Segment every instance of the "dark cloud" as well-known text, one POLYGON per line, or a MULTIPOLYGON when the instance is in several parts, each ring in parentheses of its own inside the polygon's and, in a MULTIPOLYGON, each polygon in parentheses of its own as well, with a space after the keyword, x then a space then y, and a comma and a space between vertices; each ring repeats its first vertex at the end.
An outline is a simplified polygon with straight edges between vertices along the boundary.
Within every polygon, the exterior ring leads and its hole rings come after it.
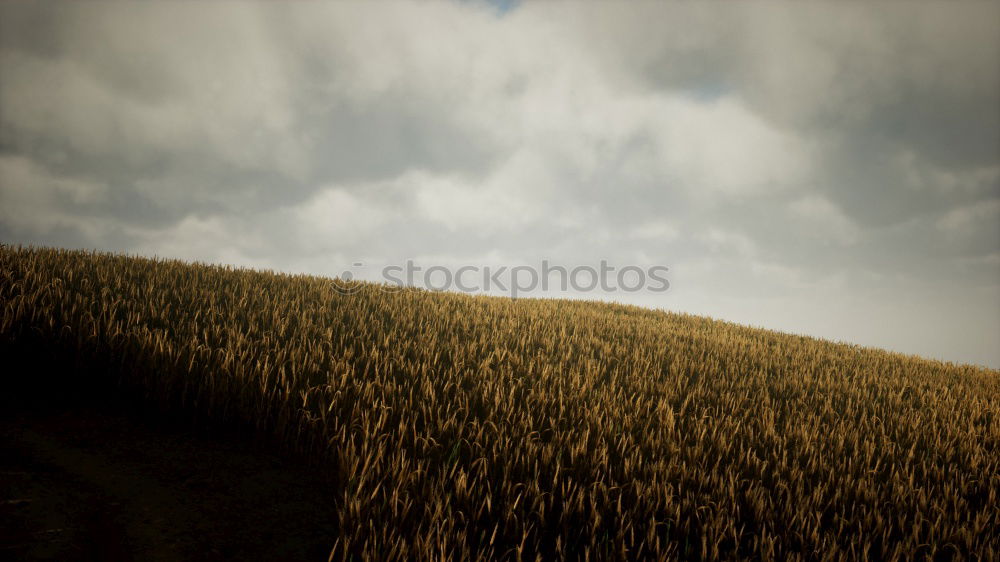
POLYGON ((412 257, 435 263, 534 263, 546 258, 572 265, 608 261, 666 263, 676 277, 670 295, 634 297, 637 302, 948 358, 1000 365, 993 341, 1000 336, 1000 10, 996 4, 771 5, 591 4, 573 9, 548 3, 522 4, 501 12, 484 2, 444 4, 353 4, 274 6, 251 3, 0 4, 0 237, 5 241, 102 248, 334 275, 354 261, 397 262, 412 257), (963 337, 964 330, 993 335, 983 341, 963 337))
POLYGON ((452 119, 446 107, 432 99, 421 99, 403 90, 389 92, 362 102, 333 102, 322 110, 301 119, 303 129, 315 131, 320 140, 308 151, 313 164, 312 179, 321 183, 387 179, 413 169, 441 172, 483 173, 490 166, 494 157, 487 142, 474 131, 463 127, 452 119))

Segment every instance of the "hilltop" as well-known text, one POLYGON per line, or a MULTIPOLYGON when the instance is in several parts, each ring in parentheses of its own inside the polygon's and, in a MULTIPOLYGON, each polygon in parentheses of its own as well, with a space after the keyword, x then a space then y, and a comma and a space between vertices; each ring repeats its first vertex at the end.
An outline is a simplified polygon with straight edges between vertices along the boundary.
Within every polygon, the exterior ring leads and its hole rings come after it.
MULTIPOLYGON (((231 453, 231 459, 297 459, 277 473, 291 475, 304 460, 324 476, 287 484, 303 507, 289 511, 274 487, 265 490, 284 520, 324 516, 327 527, 304 521, 313 540, 335 561, 361 557, 404 560, 471 559, 908 559, 997 559, 1000 491, 1000 376, 997 372, 632 306, 563 300, 511 299, 414 290, 386 291, 379 285, 356 282, 350 295, 335 290, 329 279, 90 252, 3 246, 0 250, 0 357, 7 366, 4 383, 13 402, 50 404, 6 424, 11 443, 67 443, 79 409, 92 407, 149 423, 183 427, 183 439, 255 444, 231 453), (37 417, 28 440, 16 425, 37 417)), ((166 465, 196 464, 206 453, 180 446, 190 457, 155 454, 166 465)), ((226 496, 212 500, 223 533, 253 533, 224 525, 226 496)), ((162 493, 189 493, 180 503, 198 506, 198 494, 177 485, 162 493)), ((87 455, 113 445, 94 436, 87 455)), ((106 429, 104 434, 126 439, 128 431, 106 429)), ((63 470, 73 471, 73 457, 63 456, 63 470)), ((8 502, 3 517, 21 517, 8 502)), ((314 553, 291 545, 281 553, 314 553)), ((252 487, 233 492, 232 498, 255 493, 252 487)), ((97 425, 115 428, 132 422, 111 421, 97 425)), ((162 438, 176 445, 177 432, 162 438)))

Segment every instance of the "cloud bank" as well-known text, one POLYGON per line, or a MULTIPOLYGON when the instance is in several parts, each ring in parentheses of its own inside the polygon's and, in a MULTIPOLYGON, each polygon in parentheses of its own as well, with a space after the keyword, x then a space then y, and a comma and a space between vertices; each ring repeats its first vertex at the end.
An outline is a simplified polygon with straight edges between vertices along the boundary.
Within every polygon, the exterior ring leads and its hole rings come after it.
POLYGON ((661 264, 671 267, 671 291, 654 295, 591 295, 947 359, 1000 367, 1000 97, 1000 7, 996 3, 938 4, 586 4, 528 3, 501 10, 485 2, 273 5, 256 3, 0 4, 0 238, 5 242, 95 248, 337 276, 354 263, 490 263, 661 264))

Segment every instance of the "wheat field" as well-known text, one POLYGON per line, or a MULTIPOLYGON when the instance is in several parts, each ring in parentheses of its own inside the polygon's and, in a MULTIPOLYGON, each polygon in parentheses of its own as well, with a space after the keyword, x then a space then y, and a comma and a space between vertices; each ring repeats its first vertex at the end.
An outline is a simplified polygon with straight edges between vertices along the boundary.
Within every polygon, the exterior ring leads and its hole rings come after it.
MULTIPOLYGON (((351 296, 335 291, 328 279, 90 252, 4 246, 0 250, 0 348, 5 356, 26 355, 62 365, 43 386, 106 389, 164 414, 183 414, 206 426, 225 424, 272 437, 290 452, 321 460, 334 477, 330 489, 316 490, 337 507, 339 536, 330 543, 330 560, 638 560, 683 559, 838 560, 1000 559, 1000 373, 631 306, 579 301, 510 299, 413 290, 390 292, 375 284, 358 283, 351 296)), ((18 372, 6 372, 7 391, 22 387, 18 372)))

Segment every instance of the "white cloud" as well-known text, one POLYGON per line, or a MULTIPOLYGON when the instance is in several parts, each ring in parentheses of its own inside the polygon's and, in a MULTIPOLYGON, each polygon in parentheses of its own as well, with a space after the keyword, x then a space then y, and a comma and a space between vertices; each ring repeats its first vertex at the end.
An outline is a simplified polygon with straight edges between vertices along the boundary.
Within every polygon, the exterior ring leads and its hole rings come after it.
POLYGON ((89 31, 67 35, 66 41, 74 57, 49 58, 12 50, 0 53, 0 64, 6 78, 0 82, 0 103, 4 108, 4 125, 35 137, 57 139, 83 154, 104 155, 119 153, 124 158, 155 157, 156 152, 182 149, 209 154, 239 168, 271 167, 299 177, 305 172, 300 147, 292 128, 295 124, 289 83, 275 47, 254 10, 209 8, 190 19, 171 7, 151 5, 123 6, 119 9, 66 15, 67 19, 81 19, 89 31), (181 35, 162 32, 168 28, 181 35))
POLYGON ((308 200, 288 210, 288 222, 296 227, 298 232, 297 247, 304 252, 310 249, 335 248, 350 248, 366 236, 379 231, 384 224, 391 218, 392 213, 378 205, 366 200, 360 195, 364 190, 350 190, 335 187, 322 190, 308 200))
POLYGON ((934 223, 938 230, 948 233, 957 234, 966 234, 978 225, 986 224, 992 226, 1000 225, 1000 199, 994 199, 988 201, 964 206, 950 210, 934 223))
POLYGON ((700 233, 695 235, 695 239, 705 244, 710 252, 718 254, 733 255, 744 257, 754 257, 759 252, 756 243, 748 236, 742 233, 728 230, 717 227, 711 227, 700 233))
POLYGON ((472 229, 486 233, 510 231, 526 222, 537 220, 541 210, 532 206, 529 201, 517 196, 520 190, 516 185, 507 191, 502 183, 491 181, 483 185, 470 185, 460 177, 436 177, 418 173, 405 176, 400 182, 402 186, 411 187, 416 193, 416 211, 429 220, 442 224, 451 230, 472 229))
POLYGON ((806 232, 812 235, 835 240, 843 244, 850 244, 859 240, 862 234, 861 229, 835 205, 823 196, 816 194, 808 194, 793 201, 787 206, 792 216, 802 221, 801 231, 806 232))
MULTIPOLYGON (((0 155, 0 176, 5 186, 4 199, 9 205, 19 202, 35 205, 64 201, 79 205, 98 202, 108 195, 109 190, 107 185, 83 180, 71 177, 60 177, 38 166, 31 160, 22 156, 0 155)), ((25 213, 25 208, 15 210, 20 213, 25 213)))
POLYGON ((686 98, 675 98, 662 101, 646 121, 659 144, 663 173, 677 176, 681 184, 691 186, 699 193, 721 193, 727 195, 746 195, 800 187, 810 162, 808 150, 802 141, 773 128, 738 102, 727 98, 713 103, 699 103, 686 98))
POLYGON ((70 177, 59 177, 38 166, 29 159, 21 156, 0 155, 0 224, 41 235, 45 235, 57 229, 89 227, 91 234, 105 230, 101 225, 90 224, 85 215, 80 217, 80 209, 102 201, 109 195, 108 185, 70 177))
MULTIPOLYGON (((975 297, 988 305, 1000 294, 1000 283, 986 279, 997 253, 1000 65, 995 6, 784 5, 594 4, 573 8, 551 3, 523 3, 502 18, 480 3, 188 4, 2 5, 0 43, 0 233, 14 240, 95 246, 335 275, 354 261, 407 254, 451 264, 474 258, 520 263, 543 257, 576 262, 633 257, 670 266, 675 289, 663 302, 697 312, 846 338, 901 310, 928 310, 940 291, 904 276, 945 261, 965 265, 936 273, 937 282, 956 288, 989 286, 975 297), (837 317, 834 330, 824 315, 840 306, 866 315, 837 317), (865 292, 869 285, 893 286, 903 297, 865 292)), ((878 340, 901 346, 927 341, 929 354, 1000 358, 985 346, 971 352, 954 329, 936 344, 923 333, 878 340)), ((973 313, 970 327, 998 336, 996 325, 973 313)), ((974 305, 955 301, 952 325, 974 305)))
POLYGON ((626 232, 626 236, 633 239, 642 240, 651 240, 661 242, 676 240, 680 235, 678 227, 670 222, 661 220, 645 222, 630 228, 626 232))

